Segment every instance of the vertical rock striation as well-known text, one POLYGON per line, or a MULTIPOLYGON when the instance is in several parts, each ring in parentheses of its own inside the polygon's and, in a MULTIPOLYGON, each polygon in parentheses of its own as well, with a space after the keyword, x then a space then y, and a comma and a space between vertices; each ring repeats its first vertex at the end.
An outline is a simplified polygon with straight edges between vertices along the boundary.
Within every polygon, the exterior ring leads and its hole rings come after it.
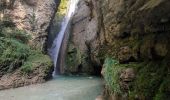
MULTIPOLYGON (((168 84, 170 83, 169 78, 169 67, 170 50, 169 46, 170 40, 169 30, 170 26, 170 6, 170 2, 167 0, 81 0, 79 3, 79 7, 72 21, 72 30, 70 40, 68 47, 67 56, 67 70, 73 72, 94 72, 98 70, 103 63, 104 59, 110 57, 119 62, 117 66, 124 67, 123 70, 130 68, 132 68, 136 73, 133 81, 128 82, 128 83, 126 93, 122 94, 123 98, 135 99, 140 100, 168 100, 170 91, 168 84), (134 82, 134 85, 130 84, 134 82), (127 92, 130 91, 130 94, 127 92)), ((120 83, 119 85, 123 88, 123 85, 120 83)), ((126 81, 118 80, 126 83, 126 81)), ((119 74, 121 75, 122 70, 119 74)))
POLYGON ((7 10, 7 12, 9 16, 16 25, 18 29, 25 30, 32 36, 32 40, 30 42, 31 45, 36 48, 42 50, 44 50, 46 46, 46 42, 48 33, 47 32, 50 25, 50 23, 56 11, 59 1, 51 0, 15 0, 12 6, 12 8, 7 10))
POLYGON ((96 68, 95 70, 94 66, 99 68, 100 69, 99 61, 96 59, 96 55, 98 52, 98 48, 99 46, 104 40, 100 33, 101 29, 102 31, 101 22, 101 17, 100 12, 99 1, 93 0, 81 0, 78 5, 77 11, 72 20, 72 27, 70 39, 70 44, 69 42, 68 48, 66 62, 68 66, 67 69, 70 72, 84 72, 91 73, 95 72, 96 68))

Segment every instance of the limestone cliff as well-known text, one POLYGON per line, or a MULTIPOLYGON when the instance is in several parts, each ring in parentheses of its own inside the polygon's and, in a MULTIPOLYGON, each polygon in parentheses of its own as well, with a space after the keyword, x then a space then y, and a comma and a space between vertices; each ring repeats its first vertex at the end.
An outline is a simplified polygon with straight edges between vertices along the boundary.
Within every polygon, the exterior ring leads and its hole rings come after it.
POLYGON ((46 46, 46 44, 48 33, 48 29, 50 25, 51 20, 52 20, 55 13, 57 9, 57 6, 60 0, 12 0, 14 1, 11 8, 5 11, 9 16, 18 28, 22 30, 26 30, 32 37, 32 39, 30 42, 31 45, 36 48, 40 50, 44 50, 46 46))
POLYGON ((5 89, 18 87, 37 83, 41 83, 46 81, 52 77, 53 67, 52 62, 48 55, 41 53, 46 49, 46 41, 48 37, 48 30, 54 17, 56 11, 60 0, 1 0, 0 3, 0 38, 0 90, 5 89))
MULTIPOLYGON (((119 92, 117 98, 125 100, 128 98, 131 100, 168 100, 170 92, 168 84, 170 84, 169 75, 169 64, 170 50, 169 46, 170 40, 169 30, 170 16, 170 4, 169 0, 81 0, 78 5, 78 8, 72 22, 72 29, 66 62, 68 66, 68 71, 75 72, 94 72, 103 65, 103 73, 109 86, 109 91, 119 92), (112 77, 112 80, 107 80, 107 76, 112 77), (105 63, 111 63, 110 66, 112 68, 107 68, 108 64, 105 63), (104 60, 107 58, 112 58, 113 60, 108 59, 104 60), (114 76, 117 72, 118 76, 114 76)), ((110 97, 113 99, 114 97, 110 97)))
POLYGON ((66 60, 67 66, 68 66, 66 70, 69 72, 84 72, 94 74, 100 74, 95 70, 98 69, 100 70, 100 62, 96 57, 97 54, 99 50, 98 46, 99 47, 104 41, 103 34, 101 34, 99 33, 103 31, 103 28, 101 26, 101 18, 99 2, 94 1, 82 0, 78 3, 78 7, 76 12, 72 20, 71 33, 70 40, 67 53, 68 53, 66 60))

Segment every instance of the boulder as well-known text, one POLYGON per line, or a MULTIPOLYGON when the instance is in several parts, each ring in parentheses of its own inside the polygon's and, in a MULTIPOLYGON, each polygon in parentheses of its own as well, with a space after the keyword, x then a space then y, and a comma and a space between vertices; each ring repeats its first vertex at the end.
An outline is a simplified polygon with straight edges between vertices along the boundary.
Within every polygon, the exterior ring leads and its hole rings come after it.
POLYGON ((120 80, 120 85, 123 90, 124 91, 128 91, 130 89, 131 83, 132 82, 133 82, 136 76, 135 74, 135 70, 132 68, 125 68, 127 69, 123 69, 120 74, 120 78, 119 76, 120 80))

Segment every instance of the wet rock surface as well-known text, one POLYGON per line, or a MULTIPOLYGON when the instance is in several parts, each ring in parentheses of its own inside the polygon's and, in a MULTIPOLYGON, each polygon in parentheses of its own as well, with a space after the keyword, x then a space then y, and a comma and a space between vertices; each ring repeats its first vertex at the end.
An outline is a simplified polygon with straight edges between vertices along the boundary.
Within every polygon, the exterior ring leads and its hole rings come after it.
MULTIPOLYGON (((67 69, 68 71, 73 72, 77 72, 78 66, 81 66, 82 72, 92 73, 96 73, 93 71, 95 71, 94 64, 96 67, 96 65, 100 67, 100 62, 97 58, 96 56, 98 52, 98 48, 100 44, 100 43, 104 41, 104 39, 100 39, 99 32, 101 30, 100 23, 101 23, 99 18, 101 17, 99 13, 100 12, 99 5, 99 1, 91 0, 81 0, 78 5, 78 7, 74 16, 72 20, 72 29, 70 35, 71 35, 70 42, 69 42, 66 60, 67 65, 70 66, 70 69, 67 69), (71 60, 75 59, 74 60, 74 61, 71 60)), ((100 74, 100 71, 99 72, 100 74)))

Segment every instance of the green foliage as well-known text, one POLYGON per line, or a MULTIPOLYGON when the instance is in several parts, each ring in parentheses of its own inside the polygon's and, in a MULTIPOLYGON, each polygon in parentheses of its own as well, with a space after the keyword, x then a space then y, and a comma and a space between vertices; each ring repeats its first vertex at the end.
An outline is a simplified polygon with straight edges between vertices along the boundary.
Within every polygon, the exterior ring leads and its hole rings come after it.
POLYGON ((10 72, 19 67, 24 61, 26 59, 30 52, 30 48, 26 45, 25 45, 18 41, 14 39, 0 37, 0 63, 2 70, 2 71, 6 72, 4 71, 10 72), (3 69, 4 68, 6 69, 3 69))
POLYGON ((168 74, 164 79, 164 80, 161 84, 158 92, 154 98, 154 100, 169 100, 170 96, 170 74, 168 74))
POLYGON ((113 92, 117 93, 121 93, 121 91, 120 86, 118 81, 119 77, 119 73, 122 69, 123 68, 119 66, 119 62, 115 60, 114 60, 111 58, 106 58, 105 62, 104 63, 104 78, 106 82, 106 84, 110 87, 113 92))
POLYGON ((111 89, 111 92, 117 93, 121 94, 122 92, 119 83, 119 79, 120 71, 125 68, 133 68, 137 71, 137 75, 135 80, 132 84, 132 86, 129 91, 129 100, 133 100, 137 97, 142 99, 143 100, 167 100, 170 98, 169 93, 170 95, 170 86, 169 88, 170 80, 170 76, 167 68, 168 64, 168 61, 166 60, 152 61, 141 62, 125 64, 119 64, 119 62, 111 58, 106 58, 105 62, 104 63, 104 78, 108 87, 111 89))
POLYGON ((75 63, 77 63, 78 62, 76 58, 77 58, 76 53, 77 55, 77 49, 72 47, 71 43, 70 46, 68 48, 68 53, 66 57, 66 64, 70 66, 69 68, 73 69, 75 67, 75 63))
POLYGON ((11 71, 19 67, 24 61, 30 53, 30 47, 25 44, 23 44, 28 42, 30 38, 26 33, 26 32, 19 30, 15 28, 14 29, 14 24, 8 20, 9 21, 4 21, 0 22, 1 25, 0 30, 0 61, 1 69, 5 71, 11 71))
POLYGON ((51 65, 51 61, 48 56, 43 54, 39 51, 32 50, 30 54, 25 61, 21 67, 21 71, 25 74, 29 74, 29 73, 33 72, 33 71, 36 67, 45 66, 43 67, 47 69, 45 70, 50 70, 49 67, 53 66, 51 65))
POLYGON ((19 41, 24 43, 28 43, 28 42, 31 38, 32 37, 25 32, 26 31, 19 30, 15 28, 7 27, 6 27, 2 29, 1 33, 2 37, 15 39, 19 41))
MULTIPOLYGON (((60 27, 60 23, 61 23, 67 11, 68 0, 61 0, 61 1, 56 14, 56 18, 55 18, 58 25, 58 28, 59 26, 60 27)), ((60 28, 59 28, 59 29, 60 29, 60 28)))
POLYGON ((60 5, 58 9, 58 12, 56 12, 60 15, 65 15, 67 11, 68 1, 69 0, 61 0, 60 5))
POLYGON ((93 71, 94 70, 93 67, 92 68, 89 62, 90 62, 90 58, 88 54, 88 52, 84 52, 80 50, 81 49, 75 47, 75 46, 71 41, 68 45, 66 57, 66 63, 67 69, 66 67, 66 72, 71 73, 69 72, 76 73, 84 73, 93 74, 92 70, 93 71))
POLYGON ((67 6, 68 0, 61 0, 60 5, 58 8, 58 10, 56 14, 56 19, 55 17, 57 24, 59 30, 60 28, 60 26, 63 19, 67 11, 67 6))
POLYGON ((33 67, 32 62, 25 62, 21 67, 21 71, 25 74, 31 73, 33 71, 33 67))
POLYGON ((168 89, 170 83, 169 79, 165 77, 167 74, 167 61, 165 60, 161 60, 159 61, 147 61, 142 63, 138 63, 137 66, 137 76, 133 86, 133 89, 129 91, 129 98, 130 100, 134 100, 136 97, 137 96, 145 100, 169 100, 165 97, 168 96, 168 91, 170 91, 170 89, 168 89))
POLYGON ((81 65, 84 58, 84 56, 82 55, 80 50, 76 48, 71 44, 70 44, 68 48, 68 53, 66 57, 66 64, 70 67, 68 69, 72 70, 76 70, 76 68, 80 63, 81 65))
MULTIPOLYGON (((5 74, 8 73, 15 71, 17 69, 21 69, 21 70, 24 74, 28 74, 32 72, 35 69, 33 68, 41 65, 45 67, 44 68, 51 66, 52 66, 49 57, 41 53, 40 51, 34 50, 30 47, 29 48, 28 43, 31 38, 25 31, 20 30, 16 29, 14 25, 8 23, 12 23, 9 21, 1 22, 0 23, 1 24, 0 31, 0 77, 5 74)), ((48 68, 47 68, 48 70, 50 69, 48 68)))

